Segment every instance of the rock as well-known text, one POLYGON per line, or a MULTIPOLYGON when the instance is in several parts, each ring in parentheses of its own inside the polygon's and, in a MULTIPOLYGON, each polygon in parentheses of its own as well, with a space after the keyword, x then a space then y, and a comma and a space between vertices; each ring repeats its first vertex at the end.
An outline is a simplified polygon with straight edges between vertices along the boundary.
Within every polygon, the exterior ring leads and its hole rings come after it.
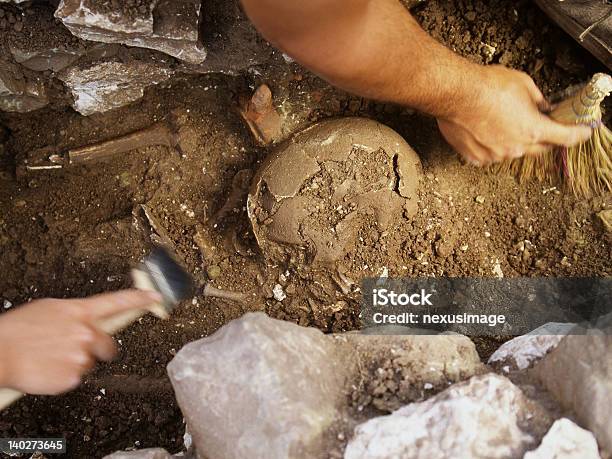
POLYGON ((359 412, 370 403, 379 410, 391 412, 410 402, 421 400, 426 396, 432 395, 452 383, 461 381, 486 371, 480 360, 474 344, 468 337, 454 334, 442 335, 417 335, 415 330, 410 330, 410 335, 401 335, 400 327, 393 330, 393 335, 370 335, 355 333, 334 335, 337 343, 349 345, 354 356, 351 360, 357 362, 356 369, 369 369, 370 374, 356 373, 352 381, 367 380, 368 384, 357 386, 351 392, 351 397, 359 412))
POLYGON ((106 456, 102 459, 172 459, 179 456, 173 456, 168 453, 165 449, 159 448, 150 448, 137 451, 119 451, 114 453, 106 456))
POLYGON ((598 213, 597 216, 599 218, 603 225, 606 231, 611 232, 612 232, 612 210, 603 210, 598 213))
POLYGON ((25 14, 21 17, 21 21, 14 24, 14 27, 18 25, 23 28, 23 33, 6 43, 15 62, 26 68, 37 72, 50 71, 57 72, 72 64, 87 52, 88 48, 92 48, 96 45, 83 42, 73 35, 66 28, 59 26, 53 15, 52 10, 46 8, 33 10, 30 12, 38 14, 25 14))
POLYGON ((584 330, 584 334, 572 334, 563 339, 556 348, 534 367, 534 374, 565 408, 573 411, 580 424, 594 433, 600 446, 608 455, 612 455, 612 424, 610 420, 610 412, 612 405, 612 355, 610 351, 612 347, 612 328, 584 330))
POLYGON ((541 444, 536 450, 526 453, 523 459, 600 459, 597 443, 592 433, 581 428, 567 418, 563 418, 556 421, 543 439, 541 444))
POLYGON ((174 73, 171 69, 162 65, 143 61, 132 60, 127 62, 114 61, 102 62, 97 62, 83 66, 79 66, 66 69, 57 75, 69 89, 74 99, 73 108, 84 115, 108 111, 128 104, 142 97, 146 87, 165 81, 174 73))
MULTIPOLYGON (((387 230, 402 214, 402 209, 410 205, 416 205, 416 194, 422 172, 418 156, 399 134, 376 121, 360 118, 344 118, 325 121, 312 125, 281 144, 272 152, 256 174, 248 197, 247 208, 257 241, 266 257, 280 262, 289 259, 300 261, 305 265, 328 266, 338 263, 349 253, 355 253, 360 242, 359 235, 362 230, 375 229, 379 232, 387 230)), ((368 245, 364 249, 378 250, 368 245)))
POLYGON ((416 459, 453 459, 458 458, 485 459, 520 457, 534 440, 518 427, 529 415, 528 405, 521 391, 504 377, 489 374, 482 376, 476 376, 465 382, 456 384, 439 394, 423 402, 410 404, 387 416, 374 418, 358 426, 345 451, 344 459, 385 459, 389 458, 416 459))
POLYGON ((543 357, 550 351, 556 347, 559 343, 570 331, 577 324, 561 323, 549 323, 540 327, 525 335, 518 337, 506 342, 501 346, 495 352, 489 359, 488 364, 511 365, 520 370, 524 370, 543 357))
POLYGON ((281 133, 281 118, 273 104, 273 97, 270 89, 267 84, 263 84, 258 87, 250 98, 241 101, 240 112, 241 115, 248 125, 255 140, 259 145, 264 146, 270 145, 280 137, 281 133))
POLYGON ((206 52, 199 42, 199 26, 201 6, 201 0, 148 0, 141 3, 140 7, 130 6, 124 2, 99 2, 95 0, 62 0, 55 14, 71 32, 82 39, 107 43, 119 43, 132 46, 157 50, 192 64, 202 63, 206 57, 206 52))
POLYGON ((29 50, 13 45, 9 48, 15 61, 20 64, 29 69, 40 72, 50 70, 58 72, 70 65, 80 58, 83 54, 81 50, 71 50, 59 48, 53 48, 42 50, 29 50))
POLYGON ((11 63, 0 60, 0 110, 4 111, 24 113, 39 109, 47 105, 48 101, 45 85, 40 78, 34 75, 26 75, 18 66, 11 63))
POLYGON ((346 397, 343 390, 348 371, 337 362, 335 345, 318 330, 302 327, 283 321, 271 319, 262 313, 250 313, 237 320, 230 322, 213 335, 186 345, 168 365, 168 371, 195 446, 199 453, 212 459, 221 458, 227 459, 248 457, 252 459, 299 458, 319 457, 321 436, 334 420, 337 408, 346 397))

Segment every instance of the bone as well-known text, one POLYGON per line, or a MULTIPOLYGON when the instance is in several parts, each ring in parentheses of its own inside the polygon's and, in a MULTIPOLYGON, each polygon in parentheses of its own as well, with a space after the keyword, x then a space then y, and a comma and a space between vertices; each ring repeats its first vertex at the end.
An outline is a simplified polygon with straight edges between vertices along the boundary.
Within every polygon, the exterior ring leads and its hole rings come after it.
POLYGON ((69 150, 68 155, 70 164, 82 164, 105 159, 129 151, 146 147, 162 145, 173 148, 177 145, 177 136, 166 122, 161 122, 148 127, 123 136, 106 141, 93 144, 83 147, 69 150))
POLYGON ((209 283, 205 285, 205 286, 202 292, 204 297, 211 297, 216 298, 223 299, 243 304, 247 304, 247 294, 239 292, 235 292, 219 289, 215 287, 209 283))

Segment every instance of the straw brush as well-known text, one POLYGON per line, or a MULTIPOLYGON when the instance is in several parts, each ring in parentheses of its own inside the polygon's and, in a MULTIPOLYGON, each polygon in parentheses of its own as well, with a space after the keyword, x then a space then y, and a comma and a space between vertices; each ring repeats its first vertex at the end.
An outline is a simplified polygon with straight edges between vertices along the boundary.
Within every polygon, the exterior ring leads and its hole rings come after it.
POLYGON ((612 92, 612 76, 599 72, 581 89, 557 105, 550 115, 554 120, 567 124, 580 124, 589 125, 594 129, 591 138, 587 141, 572 147, 558 147, 540 155, 532 155, 502 163, 497 169, 515 175, 521 181, 535 177, 539 180, 546 181, 556 178, 564 179, 576 195, 588 196, 594 193, 599 194, 612 190, 612 133, 602 122, 601 102, 612 92))

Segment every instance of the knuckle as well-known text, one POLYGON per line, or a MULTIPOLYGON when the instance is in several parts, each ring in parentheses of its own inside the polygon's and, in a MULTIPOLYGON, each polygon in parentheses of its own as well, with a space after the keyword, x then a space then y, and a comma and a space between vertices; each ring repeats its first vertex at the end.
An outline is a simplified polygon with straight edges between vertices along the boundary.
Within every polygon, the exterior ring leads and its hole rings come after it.
POLYGON ((88 345, 93 343, 96 339, 96 334, 92 328, 84 324, 78 324, 75 328, 75 334, 79 343, 84 345, 88 345))
POLYGON ((540 142, 542 138, 542 132, 540 128, 536 126, 531 126, 527 129, 526 134, 527 145, 528 144, 536 144, 540 142))

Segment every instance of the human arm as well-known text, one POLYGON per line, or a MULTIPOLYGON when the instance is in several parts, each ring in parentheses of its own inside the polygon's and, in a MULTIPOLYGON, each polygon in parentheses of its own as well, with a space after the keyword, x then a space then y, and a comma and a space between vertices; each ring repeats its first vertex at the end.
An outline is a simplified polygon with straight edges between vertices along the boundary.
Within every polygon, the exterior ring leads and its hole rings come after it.
POLYGON ((471 162, 482 164, 546 150, 551 145, 571 145, 590 137, 589 127, 561 125, 542 113, 548 106, 542 94, 530 77, 523 73, 498 66, 481 66, 456 55, 428 35, 398 0, 313 0, 306 2, 288 2, 284 0, 242 0, 245 10, 255 25, 266 38, 299 62, 334 85, 360 96, 406 105, 437 117, 441 131, 452 146, 471 162))
POLYGON ((75 388, 80 382, 82 375, 92 367, 97 360, 109 361, 116 355, 116 347, 111 337, 97 329, 96 324, 101 320, 130 309, 143 309, 160 299, 158 293, 133 290, 129 290, 79 299, 64 300, 54 299, 42 299, 19 307, 0 316, 0 386, 15 389, 25 393, 42 394, 57 394, 75 388))

